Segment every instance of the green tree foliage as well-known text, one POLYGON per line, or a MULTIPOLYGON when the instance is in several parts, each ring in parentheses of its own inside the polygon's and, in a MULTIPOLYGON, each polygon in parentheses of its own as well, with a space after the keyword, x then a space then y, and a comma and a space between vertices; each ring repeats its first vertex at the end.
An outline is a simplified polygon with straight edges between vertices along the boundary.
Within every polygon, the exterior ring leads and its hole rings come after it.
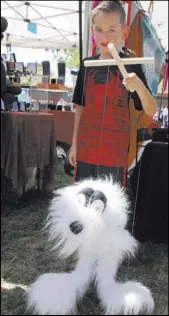
POLYGON ((72 48, 66 51, 67 58, 66 59, 66 66, 69 68, 79 68, 80 64, 80 59, 79 48, 72 48))
POLYGON ((80 58, 79 49, 77 48, 70 48, 72 49, 62 50, 58 50, 60 49, 54 50, 52 50, 53 55, 54 59, 55 60, 60 61, 64 61, 66 63, 66 67, 70 68, 79 68, 80 64, 80 58))

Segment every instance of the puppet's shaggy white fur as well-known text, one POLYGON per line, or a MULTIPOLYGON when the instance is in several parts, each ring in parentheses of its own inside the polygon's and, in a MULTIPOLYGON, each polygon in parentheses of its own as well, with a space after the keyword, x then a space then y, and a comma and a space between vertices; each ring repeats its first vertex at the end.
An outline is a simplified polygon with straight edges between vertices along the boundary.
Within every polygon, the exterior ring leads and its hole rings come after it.
POLYGON ((28 295, 28 308, 34 308, 35 314, 46 315, 63 315, 75 313, 77 300, 82 298, 89 286, 90 282, 94 280, 97 288, 98 294, 105 309, 105 314, 137 315, 141 312, 151 314, 154 308, 154 302, 150 292, 146 287, 139 283, 133 282, 120 283, 116 281, 117 271, 124 257, 134 255, 137 246, 137 242, 125 228, 127 223, 129 205, 123 189, 111 179, 101 179, 95 180, 89 179, 56 192, 56 196, 52 201, 49 211, 47 226, 49 230, 49 239, 55 242, 57 252, 60 257, 67 257, 73 253, 77 253, 77 264, 75 270, 70 273, 52 273, 41 275, 31 286, 28 295))

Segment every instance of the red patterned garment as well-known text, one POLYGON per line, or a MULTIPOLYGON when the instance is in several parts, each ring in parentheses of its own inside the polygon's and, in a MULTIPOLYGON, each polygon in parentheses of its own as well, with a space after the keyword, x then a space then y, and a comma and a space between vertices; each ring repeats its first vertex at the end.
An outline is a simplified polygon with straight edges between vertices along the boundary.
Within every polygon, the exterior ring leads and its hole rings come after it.
POLYGON ((97 165, 127 167, 127 160, 129 144, 129 131, 130 123, 128 103, 128 93, 122 84, 120 77, 120 73, 114 74, 111 70, 104 75, 107 76, 105 83, 100 82, 102 78, 102 70, 89 70, 85 91, 85 107, 81 119, 79 133, 79 142, 78 147, 77 160, 88 163, 97 165))
MULTIPOLYGON (((78 138, 78 142, 77 161, 97 165, 111 167, 123 167, 127 170, 128 162, 128 156, 130 140, 130 120, 129 101, 130 97, 134 99, 135 108, 140 111, 142 108, 141 102, 136 92, 130 94, 125 88, 122 83, 123 79, 117 66, 88 67, 84 68, 84 60, 80 68, 74 92, 73 103, 84 106, 80 123, 78 138)), ((135 72, 140 78, 149 90, 141 65, 128 66, 126 68, 128 72, 135 72)), ((87 58, 88 60, 100 58, 98 56, 87 58)), ((127 57, 124 54, 120 53, 121 58, 127 57)))

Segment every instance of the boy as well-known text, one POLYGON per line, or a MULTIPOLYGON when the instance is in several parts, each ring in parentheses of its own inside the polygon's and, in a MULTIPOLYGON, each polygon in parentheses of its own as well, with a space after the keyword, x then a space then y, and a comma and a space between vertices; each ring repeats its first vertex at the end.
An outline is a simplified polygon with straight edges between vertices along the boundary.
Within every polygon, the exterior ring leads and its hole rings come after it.
MULTIPOLYGON (((75 167, 75 182, 85 178, 111 174, 116 181, 125 186, 127 169, 130 132, 129 101, 133 98, 136 110, 144 110, 148 116, 153 116, 157 110, 156 103, 149 90, 141 65, 129 65, 125 67, 129 75, 124 81, 117 66, 105 66, 84 68, 84 60, 79 71, 73 98, 73 102, 77 105, 75 117, 74 130, 71 151, 69 157, 70 164, 75 167), (136 91, 132 93, 129 91, 136 91)), ((92 22, 92 31, 97 47, 100 49, 101 55, 84 59, 107 59, 112 57, 106 45, 110 42, 114 43, 115 47, 119 51, 120 44, 129 34, 129 30, 126 26, 126 18, 125 11, 120 1, 103 1, 97 7, 92 10, 91 18, 92 22)), ((127 56, 119 52, 122 59, 127 56)))

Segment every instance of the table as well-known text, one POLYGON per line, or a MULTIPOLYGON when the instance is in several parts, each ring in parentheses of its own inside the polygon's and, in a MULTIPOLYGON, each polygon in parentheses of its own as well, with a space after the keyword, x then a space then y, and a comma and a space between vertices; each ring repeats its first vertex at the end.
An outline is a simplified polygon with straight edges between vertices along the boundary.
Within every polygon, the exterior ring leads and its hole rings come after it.
POLYGON ((13 189, 17 190, 24 186, 27 180, 27 168, 33 168, 44 169, 44 187, 53 182, 54 171, 57 163, 55 124, 53 114, 37 112, 39 113, 17 112, 1 112, 1 167, 6 178, 12 179, 13 189))
POLYGON ((131 178, 131 185, 134 196, 136 199, 137 178, 138 180, 139 168, 140 168, 139 186, 136 206, 135 229, 134 234, 137 239, 142 242, 146 242, 149 241, 157 243, 168 243, 168 143, 152 142, 146 146, 140 162, 142 166, 138 165, 135 169, 131 178))
POLYGON ((72 98, 72 92, 63 90, 53 90, 49 89, 31 88, 30 86, 29 94, 32 99, 41 100, 46 100, 47 102, 52 101, 57 104, 57 103, 60 99, 64 99, 64 101, 71 102, 72 98))
POLYGON ((73 131, 74 127, 74 122, 75 112, 65 111, 49 110, 49 109, 47 110, 41 110, 41 112, 45 113, 49 113, 53 115, 55 122, 55 131, 56 141, 70 145, 72 144, 73 131))
POLYGON ((54 118, 55 122, 55 127, 56 135, 55 133, 56 139, 56 141, 62 142, 71 145, 72 143, 73 132, 74 126, 74 121, 75 113, 73 112, 66 111, 48 110, 48 113, 52 114, 54 118))

